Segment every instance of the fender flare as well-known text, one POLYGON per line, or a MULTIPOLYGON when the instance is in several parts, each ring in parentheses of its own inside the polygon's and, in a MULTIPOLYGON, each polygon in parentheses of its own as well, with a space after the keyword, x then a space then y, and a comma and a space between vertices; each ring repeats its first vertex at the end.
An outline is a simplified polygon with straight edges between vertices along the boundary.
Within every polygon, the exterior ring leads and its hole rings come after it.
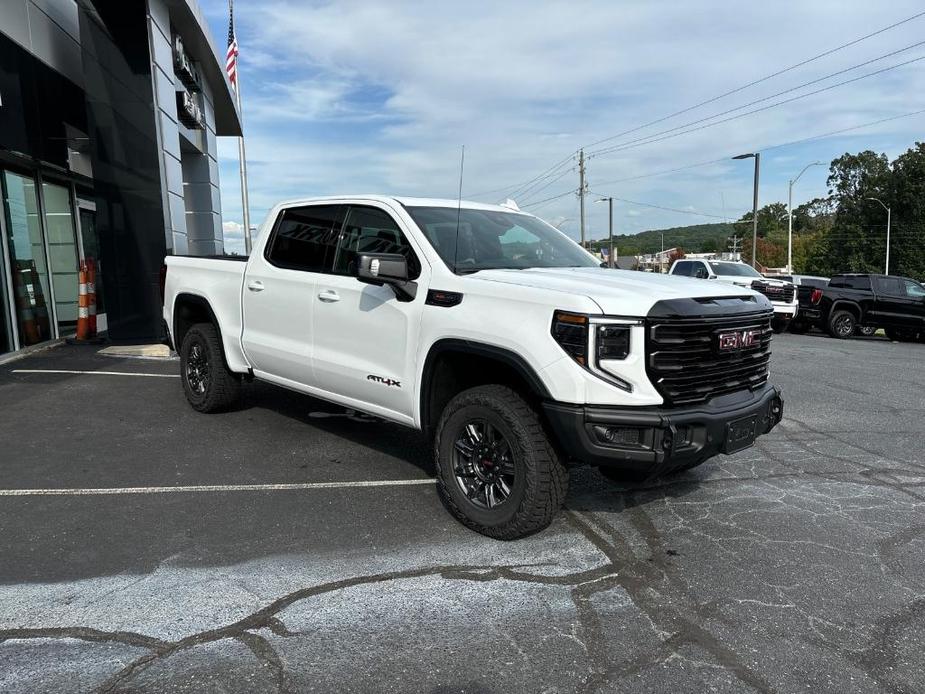
POLYGON ((446 338, 435 341, 430 347, 421 372, 419 402, 421 428, 426 431, 433 423, 428 420, 428 400, 432 385, 434 364, 441 355, 448 352, 464 353, 495 360, 513 369, 524 381, 536 396, 544 400, 552 399, 550 392, 537 373, 524 357, 509 349, 486 343, 456 338, 446 338))

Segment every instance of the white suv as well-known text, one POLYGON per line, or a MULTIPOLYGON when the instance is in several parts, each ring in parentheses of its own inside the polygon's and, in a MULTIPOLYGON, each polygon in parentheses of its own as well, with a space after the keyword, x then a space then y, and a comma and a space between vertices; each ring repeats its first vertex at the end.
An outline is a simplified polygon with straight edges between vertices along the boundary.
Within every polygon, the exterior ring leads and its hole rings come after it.
POLYGON ((697 259, 683 259, 674 262, 668 273, 672 275, 714 280, 752 289, 768 297, 774 308, 773 330, 778 333, 785 330, 798 311, 798 300, 794 284, 783 280, 767 278, 748 265, 740 262, 697 259))

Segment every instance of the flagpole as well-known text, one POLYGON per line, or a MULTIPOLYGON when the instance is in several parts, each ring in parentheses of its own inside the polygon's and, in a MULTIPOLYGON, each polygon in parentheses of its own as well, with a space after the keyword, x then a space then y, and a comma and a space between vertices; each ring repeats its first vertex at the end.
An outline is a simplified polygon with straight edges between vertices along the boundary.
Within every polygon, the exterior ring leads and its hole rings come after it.
POLYGON ((246 155, 245 150, 243 120, 243 112, 241 100, 240 72, 236 67, 235 78, 235 88, 237 105, 242 133, 238 139, 239 159, 239 170, 241 186, 242 206, 242 211, 244 230, 245 251, 248 256, 252 248, 252 244, 249 213, 249 203, 247 183, 246 155))

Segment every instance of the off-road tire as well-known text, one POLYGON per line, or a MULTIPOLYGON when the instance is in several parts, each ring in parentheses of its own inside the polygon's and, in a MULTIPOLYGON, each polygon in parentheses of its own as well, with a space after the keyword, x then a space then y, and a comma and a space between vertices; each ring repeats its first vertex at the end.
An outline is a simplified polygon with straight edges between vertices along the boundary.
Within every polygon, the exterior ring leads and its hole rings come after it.
POLYGON ((224 411, 233 406, 239 398, 241 385, 240 376, 231 371, 227 366, 218 332, 212 323, 198 323, 189 328, 184 337, 180 352, 180 373, 184 392, 190 405, 199 412, 210 413, 224 411), (209 367, 208 381, 204 386, 204 392, 199 392, 191 383, 188 368, 191 354, 197 346, 206 359, 209 367))
POLYGON ((564 501, 568 484, 568 472, 552 444, 537 413, 523 398, 510 388, 499 385, 485 385, 465 390, 455 396, 444 408, 435 432, 434 449, 439 494, 450 512, 464 525, 484 535, 501 540, 514 540, 536 533, 549 525, 564 501), (508 443, 514 462, 515 475, 510 497, 502 504, 493 508, 479 507, 468 498, 460 487, 455 474, 455 448, 458 435, 472 419, 484 419, 498 429, 508 443))
POLYGON ((838 339, 845 339, 854 335, 857 320, 852 312, 845 310, 836 310, 830 315, 827 326, 829 335, 838 339))

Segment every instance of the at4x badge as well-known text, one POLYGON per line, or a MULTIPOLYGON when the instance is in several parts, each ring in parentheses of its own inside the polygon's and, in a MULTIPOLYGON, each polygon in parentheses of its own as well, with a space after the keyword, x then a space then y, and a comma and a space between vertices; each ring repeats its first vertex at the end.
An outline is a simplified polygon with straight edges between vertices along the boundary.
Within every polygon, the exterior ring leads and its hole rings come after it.
POLYGON ((392 379, 374 375, 368 375, 367 380, 379 383, 388 386, 392 386, 396 387, 401 388, 401 384, 400 381, 392 379))

